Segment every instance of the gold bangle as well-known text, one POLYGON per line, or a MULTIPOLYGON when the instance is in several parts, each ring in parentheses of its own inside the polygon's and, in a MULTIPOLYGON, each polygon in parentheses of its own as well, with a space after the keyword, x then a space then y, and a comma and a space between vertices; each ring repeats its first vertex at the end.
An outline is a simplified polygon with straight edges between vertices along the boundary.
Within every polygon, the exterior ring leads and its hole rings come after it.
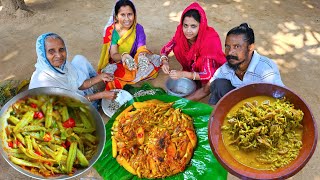
POLYGON ((122 59, 123 55, 128 54, 127 52, 123 52, 121 55, 121 59, 122 59))
POLYGON ((196 72, 193 72, 193 80, 196 80, 196 72))
POLYGON ((91 98, 90 100, 89 96, 87 96, 87 100, 90 102, 91 102, 91 98))

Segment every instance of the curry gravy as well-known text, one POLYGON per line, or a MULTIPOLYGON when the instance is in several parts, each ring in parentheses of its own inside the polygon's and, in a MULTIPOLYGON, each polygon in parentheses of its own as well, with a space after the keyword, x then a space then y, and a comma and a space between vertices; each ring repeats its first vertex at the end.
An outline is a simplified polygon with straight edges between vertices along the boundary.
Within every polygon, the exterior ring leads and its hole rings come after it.
MULTIPOLYGON (((257 156, 261 154, 262 151, 258 148, 256 150, 250 151, 245 151, 241 149, 236 145, 231 145, 232 140, 231 135, 227 133, 229 132, 226 130, 222 130, 222 138, 227 150, 235 160, 244 165, 255 169, 264 170, 272 170, 271 165, 273 164, 267 164, 259 162, 256 159, 257 156)), ((228 114, 234 114, 240 107, 244 105, 245 102, 249 102, 252 103, 253 101, 257 101, 259 105, 265 100, 269 100, 271 104, 277 101, 276 100, 276 99, 272 97, 268 96, 256 96, 241 101, 241 102, 237 103, 234 107, 232 107, 228 114)), ((298 131, 296 133, 297 135, 298 133, 302 140, 302 129, 298 131)), ((226 117, 223 124, 224 126, 228 124, 227 119, 226 117)))

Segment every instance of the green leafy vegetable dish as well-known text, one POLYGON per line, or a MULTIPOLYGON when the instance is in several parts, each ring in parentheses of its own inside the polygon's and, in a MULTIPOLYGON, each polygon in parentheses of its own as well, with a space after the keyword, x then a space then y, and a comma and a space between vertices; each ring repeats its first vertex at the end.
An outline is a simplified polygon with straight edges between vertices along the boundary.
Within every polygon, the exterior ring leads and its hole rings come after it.
POLYGON ((5 115, 1 119, 4 124, 1 135, 3 144, 2 145, 10 161, 24 169, 32 173, 46 177, 51 177, 58 176, 62 174, 72 175, 79 169, 88 167, 90 159, 94 156, 98 148, 98 140, 95 134, 96 128, 89 109, 85 104, 71 98, 52 95, 36 95, 26 97, 17 101, 9 107, 5 115))

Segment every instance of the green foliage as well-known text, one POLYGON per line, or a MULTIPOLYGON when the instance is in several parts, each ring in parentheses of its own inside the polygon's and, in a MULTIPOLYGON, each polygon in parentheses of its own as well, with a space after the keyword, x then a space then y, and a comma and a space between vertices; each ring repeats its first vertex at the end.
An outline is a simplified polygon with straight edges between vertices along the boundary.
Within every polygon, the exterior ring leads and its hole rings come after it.
POLYGON ((4 106, 6 102, 7 102, 17 94, 22 88, 28 84, 29 84, 29 80, 8 80, 0 82, 0 109, 4 106))

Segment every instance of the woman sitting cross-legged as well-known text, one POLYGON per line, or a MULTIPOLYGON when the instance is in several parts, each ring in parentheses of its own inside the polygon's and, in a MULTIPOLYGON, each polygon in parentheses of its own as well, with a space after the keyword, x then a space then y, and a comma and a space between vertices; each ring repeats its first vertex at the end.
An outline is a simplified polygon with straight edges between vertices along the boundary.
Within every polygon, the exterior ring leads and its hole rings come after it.
POLYGON ((137 22, 136 10, 134 4, 128 0, 118 0, 115 6, 113 14, 110 18, 105 29, 104 42, 98 67, 98 73, 103 72, 110 73, 114 75, 113 81, 108 81, 106 84, 106 90, 115 89, 122 89, 127 84, 134 84, 142 80, 151 79, 157 77, 160 64, 160 56, 152 53, 146 47, 146 36, 144 32, 144 28, 139 24, 137 22))
POLYGON ((183 11, 180 22, 177 28, 174 36, 161 50, 162 69, 164 73, 169 75, 172 79, 176 79, 184 77, 193 80, 197 82, 198 87, 202 87, 208 82, 219 67, 227 61, 222 50, 221 42, 218 33, 212 27, 208 26, 207 18, 204 10, 198 3, 194 2, 183 11), (182 70, 170 69, 168 55, 172 50, 176 58, 182 67, 182 70))

